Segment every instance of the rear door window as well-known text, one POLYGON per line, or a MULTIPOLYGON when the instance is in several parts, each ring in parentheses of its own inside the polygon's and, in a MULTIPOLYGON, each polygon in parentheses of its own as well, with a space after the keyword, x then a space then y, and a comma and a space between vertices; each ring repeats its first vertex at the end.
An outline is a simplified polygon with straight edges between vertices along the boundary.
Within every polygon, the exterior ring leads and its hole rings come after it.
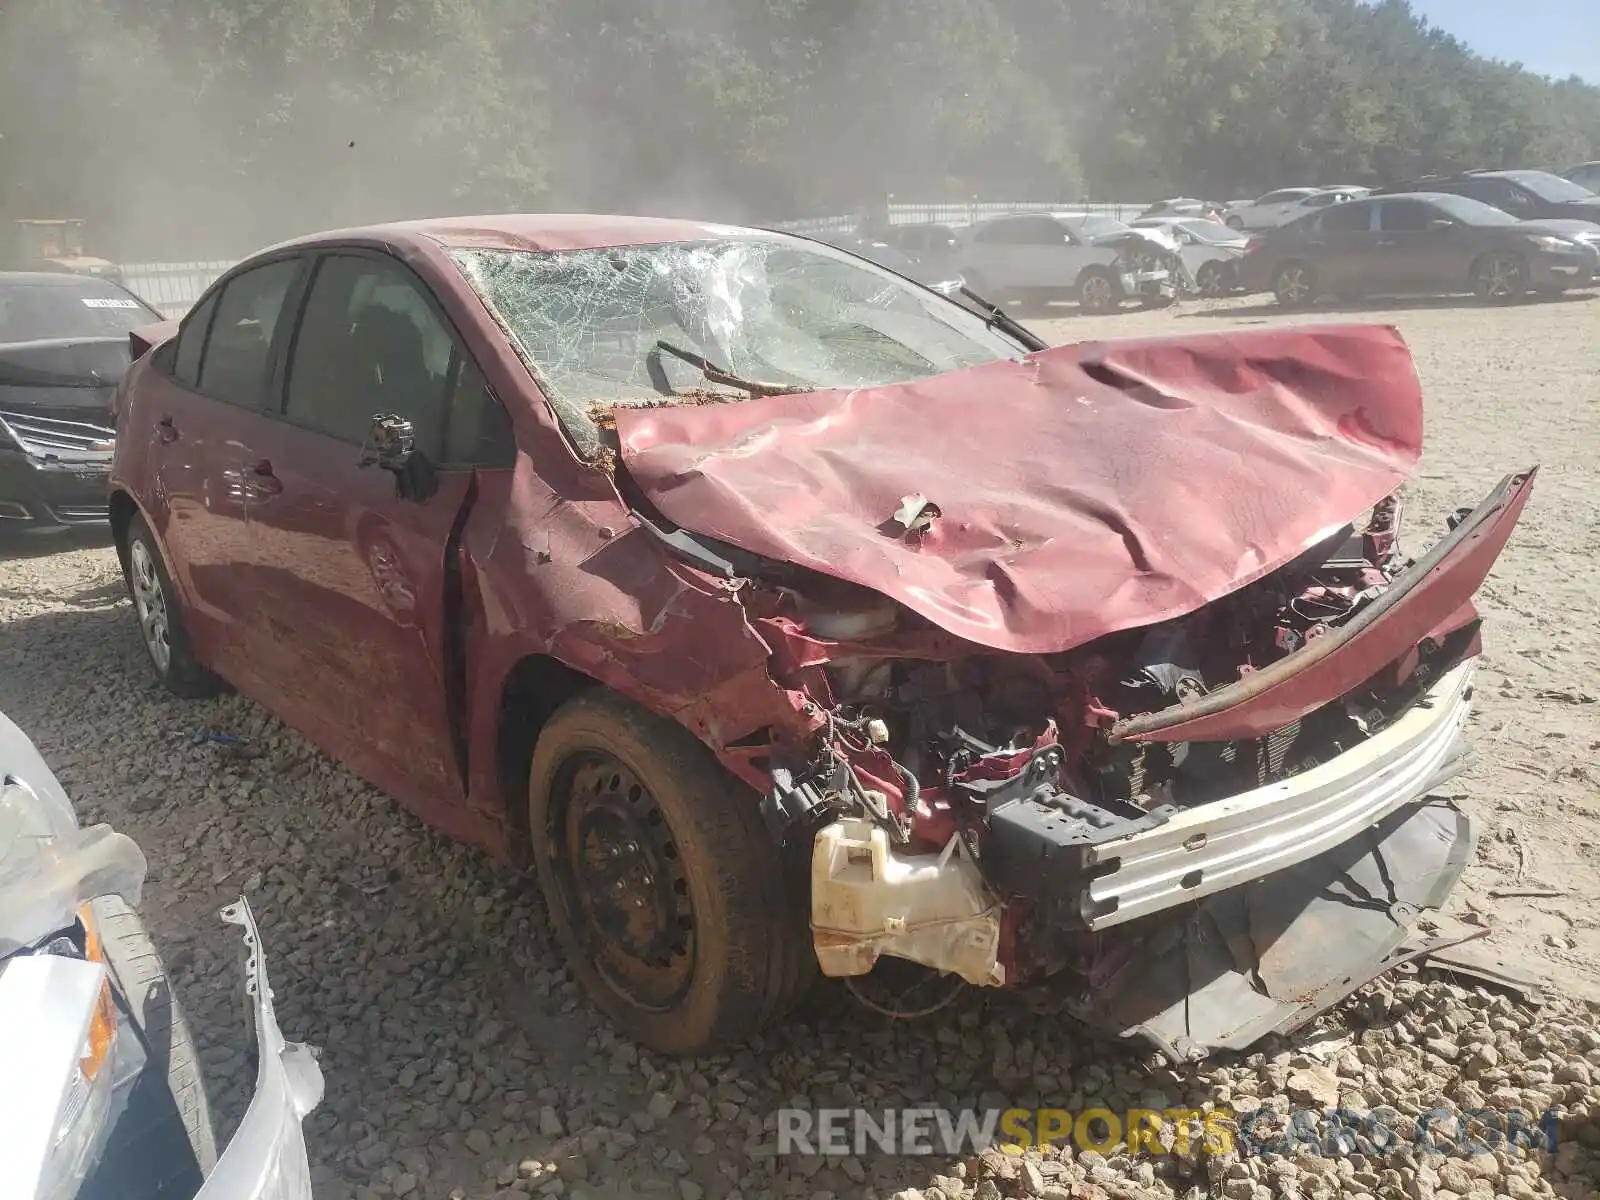
POLYGON ((1384 232, 1422 232, 1428 230, 1432 220, 1442 215, 1425 203, 1414 200, 1388 200, 1379 205, 1379 227, 1384 232))
POLYGON ((197 390, 210 397, 244 407, 261 407, 271 373, 273 348, 286 298, 302 267, 302 260, 294 257, 244 271, 229 281, 219 296, 200 362, 197 390))
POLYGON ((198 390, 203 351, 210 325, 217 306, 219 293, 213 292, 183 322, 177 339, 172 374, 175 381, 189 390, 198 390))
POLYGON ((1326 233, 1343 232, 1364 232, 1370 230, 1372 217, 1372 206, 1364 203, 1347 203, 1334 206, 1325 210, 1320 216, 1321 230, 1326 233))

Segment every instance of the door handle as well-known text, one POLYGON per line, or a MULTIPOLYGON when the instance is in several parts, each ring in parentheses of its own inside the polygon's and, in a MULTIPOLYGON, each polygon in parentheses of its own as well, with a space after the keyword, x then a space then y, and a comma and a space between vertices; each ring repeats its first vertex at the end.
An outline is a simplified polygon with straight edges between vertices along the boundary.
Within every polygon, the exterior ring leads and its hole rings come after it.
POLYGON ((166 415, 159 420, 157 426, 157 436, 161 442, 169 444, 177 440, 179 434, 170 415, 166 415))
POLYGON ((259 493, 276 495, 283 491, 283 483, 275 475, 270 461, 263 459, 254 464, 252 471, 252 489, 259 493))

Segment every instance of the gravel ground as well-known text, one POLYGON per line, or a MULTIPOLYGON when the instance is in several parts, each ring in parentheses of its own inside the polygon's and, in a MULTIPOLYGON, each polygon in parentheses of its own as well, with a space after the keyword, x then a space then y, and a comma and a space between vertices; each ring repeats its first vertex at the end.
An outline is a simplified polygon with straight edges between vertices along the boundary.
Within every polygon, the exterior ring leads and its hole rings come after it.
MULTIPOLYGON (((1083 1043, 1047 1013, 1009 996, 968 993, 930 1019, 889 1023, 827 986, 781 1029, 731 1056, 661 1061, 617 1037, 587 1006, 548 939, 534 881, 442 840, 243 698, 181 704, 158 691, 146 667, 111 550, 81 541, 5 547, 0 572, 0 706, 36 739, 89 820, 108 820, 137 839, 152 863, 143 909, 193 1020, 224 1134, 242 1113, 252 1080, 238 946, 214 911, 244 889, 260 919, 285 1032, 321 1046, 328 1096, 307 1123, 319 1200, 409 1196, 906 1197, 1273 1197, 1591 1194, 1600 1161, 1593 1082, 1600 1069, 1600 919, 1595 914, 1600 798, 1594 764, 1600 744, 1600 304, 1580 300, 1501 310, 1431 304, 1350 314, 1399 325, 1415 349, 1429 397, 1429 447, 1408 514, 1412 548, 1434 536, 1448 510, 1477 501, 1504 472, 1540 461, 1544 473, 1522 525, 1483 594, 1491 625, 1475 733, 1482 756, 1459 788, 1482 821, 1479 856, 1459 899, 1496 923, 1495 951, 1551 980, 1548 1002, 1534 1010, 1492 993, 1401 976, 1370 987, 1295 1043, 1180 1072, 1083 1043), (1407 1149, 1338 1158, 1185 1153, 1154 1157, 1065 1152, 961 1159, 775 1157, 775 1113, 780 1107, 1045 1106, 1283 1108, 1393 1106, 1407 1149), (1555 1155, 1414 1156, 1407 1123, 1432 1106, 1543 1109, 1565 1103, 1584 1128, 1555 1155), (193 742, 201 729, 237 734, 242 743, 193 742)), ((1055 340, 1203 329, 1282 318, 1236 302, 1038 325, 1055 340)))

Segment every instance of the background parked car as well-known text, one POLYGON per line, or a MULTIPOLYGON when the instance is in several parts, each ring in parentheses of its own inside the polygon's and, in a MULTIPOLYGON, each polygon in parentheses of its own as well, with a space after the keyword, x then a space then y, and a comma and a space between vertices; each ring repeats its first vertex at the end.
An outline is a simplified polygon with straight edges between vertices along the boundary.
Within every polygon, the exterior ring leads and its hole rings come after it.
POLYGON ((1221 221, 1227 206, 1220 203, 1185 197, 1157 201, 1145 209, 1139 216, 1139 220, 1155 217, 1191 217, 1221 221))
POLYGON ((1341 204, 1368 194, 1369 189, 1355 186, 1336 186, 1311 189, 1285 189, 1246 205, 1230 209, 1224 216, 1225 223, 1236 230, 1259 230, 1279 227, 1330 206, 1341 204), (1303 194, 1268 202, 1268 197, 1304 192, 1303 194))
POLYGON ((1417 193, 1380 196, 1339 205, 1253 239, 1240 265, 1241 279, 1248 290, 1271 290, 1282 305, 1306 305, 1321 296, 1436 294, 1471 291, 1487 301, 1508 302, 1534 291, 1553 293, 1600 280, 1600 226, 1578 221, 1522 222, 1491 206, 1453 194, 1417 193))
POLYGON ((1523 220, 1570 219, 1600 222, 1600 195, 1577 183, 1549 172, 1536 170, 1508 170, 1504 171, 1473 171, 1450 176, 1429 177, 1413 183, 1380 189, 1376 194, 1384 195, 1417 192, 1448 193, 1467 197, 1500 209, 1512 216, 1523 220))
POLYGON ((1133 222, 1132 229, 1162 229, 1175 240, 1178 252, 1199 294, 1206 296, 1223 296, 1237 287, 1237 264, 1249 242, 1245 234, 1208 219, 1193 217, 1141 217, 1133 222))
POLYGON ((820 234, 817 240, 847 251, 922 283, 944 295, 955 296, 964 283, 959 274, 947 263, 920 261, 890 242, 868 237, 855 232, 820 234))
POLYGON ((1173 292, 1173 243, 1147 230, 1142 233, 1112 218, 1087 213, 1053 212, 1012 214, 977 222, 962 231, 959 253, 961 273, 970 288, 991 300, 1046 300, 1070 295, 1087 312, 1104 312, 1131 298, 1173 292))
POLYGON ((1564 178, 1592 192, 1600 193, 1600 161, 1593 161, 1575 166, 1562 173, 1564 178))
POLYGON ((110 281, 70 273, 0 272, 0 531, 46 531, 106 522, 105 486, 115 440, 109 400, 129 362, 128 332, 163 319, 129 291, 110 281))
POLYGON ((1307 186, 1276 189, 1253 200, 1229 205, 1224 215, 1224 223, 1237 230, 1255 230, 1275 227, 1288 221, 1300 202, 1318 193, 1322 189, 1307 186))
POLYGON ((959 240, 955 229, 949 225, 936 223, 917 223, 890 226, 880 231, 880 239, 899 249, 930 277, 951 278, 959 276, 959 265, 956 260, 959 240))

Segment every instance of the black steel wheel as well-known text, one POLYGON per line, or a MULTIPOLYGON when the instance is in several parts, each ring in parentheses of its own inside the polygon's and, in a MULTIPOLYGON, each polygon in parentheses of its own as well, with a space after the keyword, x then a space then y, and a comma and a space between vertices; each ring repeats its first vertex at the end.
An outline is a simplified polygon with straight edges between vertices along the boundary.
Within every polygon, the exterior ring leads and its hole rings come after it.
POLYGON ((529 781, 529 825, 533 854, 554 931, 581 985, 622 1033, 659 1052, 693 1053, 745 1040, 787 1010, 811 983, 817 967, 809 926, 808 856, 784 856, 760 819, 758 795, 726 772, 707 748, 680 725, 598 686, 563 705, 546 724, 535 747, 529 781))

